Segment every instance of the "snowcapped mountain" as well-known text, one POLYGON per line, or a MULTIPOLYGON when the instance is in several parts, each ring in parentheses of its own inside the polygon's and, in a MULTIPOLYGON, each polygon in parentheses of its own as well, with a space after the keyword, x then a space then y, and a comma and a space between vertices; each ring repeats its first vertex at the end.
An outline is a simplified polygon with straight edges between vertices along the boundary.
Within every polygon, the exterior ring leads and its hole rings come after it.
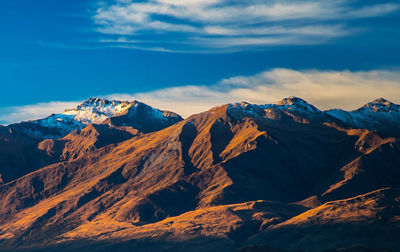
POLYGON ((304 100, 295 96, 291 96, 283 99, 275 103, 269 104, 259 105, 251 104, 247 102, 244 102, 228 104, 228 109, 237 109, 241 110, 246 113, 253 113, 258 111, 272 109, 281 110, 294 111, 306 113, 318 113, 322 112, 315 107, 304 100))
POLYGON ((114 100, 110 101, 105 99, 94 98, 90 98, 84 102, 80 105, 73 109, 69 109, 65 110, 61 115, 72 116, 75 121, 81 122, 85 124, 100 124, 110 117, 117 116, 127 112, 127 110, 133 106, 137 107, 140 102, 136 101, 131 102, 125 101, 118 101, 114 100))
MULTIPOLYGON (((0 173, 3 183, 0 187, 0 251, 106 251, 111 250, 134 251, 237 251, 238 247, 265 244, 292 251, 319 251, 356 244, 393 249, 399 248, 400 214, 400 140, 392 136, 386 137, 371 130, 354 129, 338 119, 296 97, 290 97, 273 104, 257 105, 246 103, 225 104, 192 116, 167 128, 145 134, 127 134, 120 125, 133 125, 136 129, 151 130, 179 118, 137 102, 122 103, 92 99, 77 108, 32 124, 54 126, 52 121, 55 117, 57 125, 70 121, 84 124, 94 122, 102 124, 90 124, 80 131, 74 131, 61 139, 41 139, 27 137, 19 132, 0 127, 0 173)), ((397 105, 378 101, 361 108, 357 114, 393 114, 397 105)))
POLYGON ((294 110, 304 112, 320 113, 321 111, 315 107, 299 97, 291 96, 292 97, 285 98, 275 104, 268 105, 272 107, 277 107, 283 109, 294 110))
POLYGON ((90 98, 75 108, 71 109, 66 109, 63 113, 57 114, 53 114, 48 117, 38 120, 23 122, 8 126, 26 133, 41 138, 59 138, 64 136, 74 130, 79 130, 85 127, 89 124, 112 124, 118 126, 130 126, 142 132, 148 132, 161 129, 171 125, 176 122, 183 119, 178 114, 168 111, 164 111, 156 109, 138 101, 124 101, 110 100, 95 98, 90 98))
POLYGON ((333 121, 337 120, 337 119, 321 111, 314 106, 299 97, 292 96, 283 99, 277 102, 272 104, 258 105, 252 104, 245 102, 230 104, 228 104, 228 110, 235 118, 239 118, 245 116, 254 116, 256 115, 272 119, 284 119, 293 120, 299 123, 310 123, 310 121, 333 121))
POLYGON ((400 105, 395 104, 383 98, 380 98, 366 104, 360 108, 356 110, 351 111, 347 111, 339 109, 333 109, 324 112, 330 115, 337 118, 343 122, 347 125, 354 128, 361 128, 370 129, 384 133, 391 134, 399 132, 400 126, 400 105))
MULTIPOLYGON (((29 135, 41 138, 60 138, 75 130, 81 130, 89 124, 108 124, 114 126, 129 126, 134 128, 143 133, 155 131, 165 128, 183 119, 173 112, 156 109, 138 101, 124 101, 110 100, 95 98, 90 98, 75 108, 66 110, 62 113, 58 114, 54 114, 42 119, 14 124, 8 127, 19 130, 29 135)), ((346 127, 353 128, 361 128, 375 130, 387 135, 397 135, 400 129, 400 105, 395 104, 382 98, 377 99, 354 111, 347 111, 339 109, 334 109, 322 111, 306 101, 298 97, 292 96, 271 104, 257 105, 245 102, 227 104, 227 114, 236 119, 241 119, 244 117, 260 117, 278 120, 294 121, 298 123, 306 124, 314 122, 320 123, 322 122, 339 123, 346 127)))
POLYGON ((258 105, 252 104, 245 102, 228 104, 228 113, 234 118, 239 119, 247 116, 253 117, 257 116, 277 120, 282 120, 286 119, 300 123, 307 124, 313 122, 322 122, 339 123, 343 126, 351 128, 369 129, 374 130, 386 135, 398 136, 400 131, 400 106, 382 98, 380 98, 366 104, 361 108, 351 111, 347 111, 340 109, 334 109, 322 111, 300 98, 292 96, 272 104, 258 105))

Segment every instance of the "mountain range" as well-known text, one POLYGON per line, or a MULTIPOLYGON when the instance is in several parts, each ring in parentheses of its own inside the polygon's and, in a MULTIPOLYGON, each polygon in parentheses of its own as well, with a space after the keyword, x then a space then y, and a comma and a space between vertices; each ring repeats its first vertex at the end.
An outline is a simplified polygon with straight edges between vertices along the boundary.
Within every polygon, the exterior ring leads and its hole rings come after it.
POLYGON ((195 251, 398 251, 400 244, 400 106, 381 98, 373 101, 354 111, 346 111, 337 109, 322 111, 299 97, 288 97, 274 104, 257 105, 244 102, 221 105, 184 119, 175 113, 156 109, 137 101, 109 101, 104 99, 90 98, 74 109, 42 119, 0 127, 0 251, 195 251))

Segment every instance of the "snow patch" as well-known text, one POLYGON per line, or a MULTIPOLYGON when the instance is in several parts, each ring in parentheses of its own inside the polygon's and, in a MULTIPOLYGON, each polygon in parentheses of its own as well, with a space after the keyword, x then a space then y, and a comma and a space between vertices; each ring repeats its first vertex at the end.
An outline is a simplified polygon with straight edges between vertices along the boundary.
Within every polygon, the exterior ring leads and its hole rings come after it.
POLYGON ((166 121, 170 118, 180 118, 180 116, 172 112, 159 110, 146 105, 137 101, 124 101, 110 100, 95 98, 90 98, 75 108, 71 109, 66 109, 62 114, 54 114, 46 118, 27 122, 23 128, 26 133, 42 138, 58 138, 66 135, 74 130, 79 130, 90 124, 103 124, 107 119, 124 115, 128 115, 128 117, 134 117, 137 109, 142 105, 146 106, 146 116, 158 121, 166 121), (34 124, 49 129, 53 133, 45 134, 43 129, 35 129, 35 127, 29 127, 28 124, 34 124), (59 134, 54 134, 55 130, 59 134))

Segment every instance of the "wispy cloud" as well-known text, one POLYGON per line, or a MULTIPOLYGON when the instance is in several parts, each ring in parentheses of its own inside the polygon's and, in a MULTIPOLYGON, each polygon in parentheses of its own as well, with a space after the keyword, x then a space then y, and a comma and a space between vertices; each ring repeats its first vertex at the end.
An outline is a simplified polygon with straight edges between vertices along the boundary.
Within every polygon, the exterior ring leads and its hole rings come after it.
MULTIPOLYGON (((174 111, 186 117, 192 114, 205 111, 214 106, 233 102, 246 101, 258 104, 271 103, 292 95, 304 98, 321 109, 340 108, 350 110, 355 109, 372 100, 381 97, 400 103, 400 71, 385 71, 381 70, 365 71, 333 71, 311 70, 302 71, 280 68, 268 70, 251 76, 237 76, 224 79, 213 85, 191 85, 165 88, 149 92, 128 94, 110 94, 105 98, 123 100, 139 100, 155 107, 174 111)), ((74 107, 81 102, 51 102, 0 109, 0 120, 3 124, 46 117, 52 113, 60 113, 65 109, 74 107)))
MULTIPOLYGON (((309 0, 293 1, 268 1, 264 0, 246 1, 222 0, 193 0, 189 1, 177 0, 152 0, 138 1, 123 0, 101 6, 93 17, 98 32, 112 36, 134 36, 136 42, 142 46, 148 42, 140 40, 147 36, 157 36, 159 44, 151 47, 162 47, 171 50, 174 44, 178 44, 182 51, 186 43, 188 51, 201 48, 205 50, 237 47, 246 48, 280 45, 298 45, 323 43, 331 39, 353 34, 357 29, 347 26, 347 20, 362 19, 383 16, 399 10, 400 5, 393 2, 381 2, 376 4, 366 3, 362 1, 309 0)), ((115 43, 126 43, 122 40, 114 39, 115 43)))

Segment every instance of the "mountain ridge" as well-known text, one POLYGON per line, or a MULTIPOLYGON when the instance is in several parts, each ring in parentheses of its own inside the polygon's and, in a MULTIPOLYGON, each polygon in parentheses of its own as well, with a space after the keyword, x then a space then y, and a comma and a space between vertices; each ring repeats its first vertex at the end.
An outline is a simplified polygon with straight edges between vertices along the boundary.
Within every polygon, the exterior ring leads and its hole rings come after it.
POLYGON ((71 109, 66 109, 63 113, 57 114, 53 114, 45 118, 41 119, 23 122, 9 125, 8 127, 22 131, 27 134, 44 139, 49 138, 61 138, 74 130, 80 130, 90 124, 115 124, 115 126, 129 126, 140 129, 140 131, 147 132, 158 130, 183 119, 178 114, 168 111, 156 109, 136 100, 132 101, 127 101, 109 100, 91 97, 75 108, 71 109), (144 125, 140 122, 147 120, 144 125))
POLYGON ((267 244, 282 249, 287 249, 287 244, 294 244, 289 249, 333 249, 350 245, 352 240, 366 246, 393 249, 398 245, 392 236, 382 236, 368 242, 355 235, 341 244, 334 241, 334 231, 339 238, 348 227, 356 234, 373 235, 373 230, 364 228, 371 220, 379 230, 390 233, 398 230, 400 174, 400 146, 398 138, 375 130, 354 128, 320 110, 310 107, 301 100, 290 98, 279 104, 255 105, 243 102, 214 107, 209 110, 189 117, 162 129, 146 133, 111 124, 89 125, 84 129, 72 132, 63 139, 49 139, 41 144, 43 152, 63 156, 63 160, 48 165, 0 185, 0 245, 11 252, 16 248, 51 250, 54 246, 64 251, 101 249, 102 244, 107 248, 120 248, 123 252, 135 245, 139 251, 155 250, 200 251, 220 250, 232 251, 244 246, 267 244), (291 220, 301 219, 307 221, 303 214, 313 217, 310 225, 292 225, 293 231, 287 234, 286 239, 271 239, 291 220), (366 207, 370 213, 368 221, 353 221, 342 225, 341 217, 362 212, 366 207), (326 237, 315 232, 326 230, 333 238, 318 246, 307 235, 322 239, 326 237), (309 213, 320 213, 331 218, 335 228, 328 228, 318 214, 314 215, 309 213), (67 148, 56 148, 63 144, 56 141, 65 141, 72 144, 67 148), (295 243, 296 238, 307 242, 295 243), (359 205, 353 206, 355 197, 359 205), (117 137, 127 135, 117 141, 117 137))
POLYGON ((100 139, 107 144, 114 144, 140 134, 156 131, 167 127, 183 119, 178 115, 172 112, 159 110, 137 101, 130 102, 110 101, 103 99, 91 98, 71 110, 66 110, 65 114, 54 114, 42 119, 3 126, 0 133, 0 144, 14 146, 25 151, 22 153, 12 152, 5 149, 0 154, 0 183, 8 182, 44 166, 67 160, 71 157, 85 154, 96 149, 100 139), (13 144, 14 135, 25 138, 13 144), (92 124, 90 119, 94 118, 101 124, 92 124), (85 142, 84 137, 93 139, 85 142), (79 136, 81 140, 77 140, 79 136))
MULTIPOLYGON (((91 97, 73 109, 66 109, 62 114, 54 114, 42 119, 22 122, 8 125, 17 129, 19 124, 28 123, 35 123, 37 127, 63 128, 58 123, 67 128, 62 133, 51 135, 42 135, 41 138, 56 138, 65 136, 68 133, 76 129, 81 130, 85 125, 92 124, 103 124, 116 123, 120 126, 135 126, 130 125, 120 118, 132 111, 128 110, 133 107, 143 106, 153 112, 148 115, 149 117, 170 118, 175 118, 173 123, 183 119, 179 115, 173 112, 169 111, 154 109, 147 105, 137 100, 129 101, 109 100, 102 98, 91 97)), ((328 115, 341 121, 351 127, 364 128, 377 130, 376 126, 372 123, 368 123, 368 120, 376 120, 380 121, 384 120, 395 121, 400 120, 400 105, 391 102, 383 98, 378 98, 369 102, 357 109, 349 111, 335 108, 323 111, 304 100, 295 96, 290 96, 274 103, 260 104, 254 104, 243 101, 239 103, 229 103, 228 106, 235 107, 242 106, 246 110, 257 107, 257 109, 280 109, 283 111, 297 110, 303 113, 302 115, 318 113, 328 115)), ((28 128, 25 133, 31 133, 28 128)))

